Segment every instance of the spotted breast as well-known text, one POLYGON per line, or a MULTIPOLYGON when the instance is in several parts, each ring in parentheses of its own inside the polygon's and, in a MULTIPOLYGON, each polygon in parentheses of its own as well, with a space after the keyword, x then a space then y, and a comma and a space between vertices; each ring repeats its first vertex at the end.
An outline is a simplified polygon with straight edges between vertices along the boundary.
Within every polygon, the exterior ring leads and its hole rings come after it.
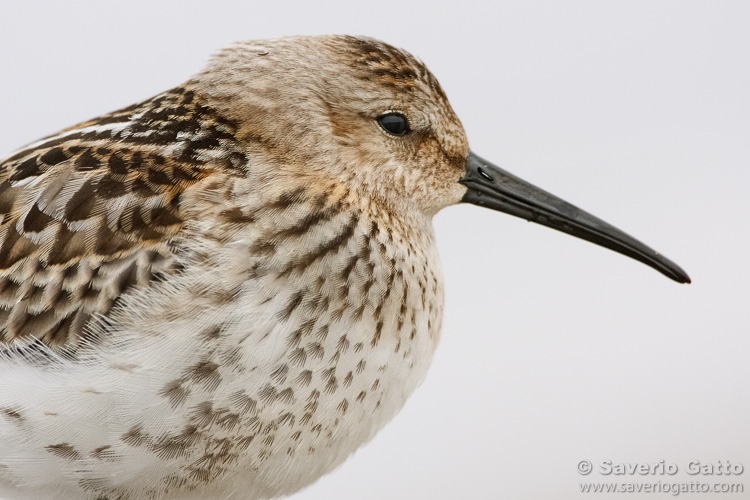
MULTIPOLYGON (((355 122, 354 98, 372 101, 367 93, 404 91, 397 83, 414 80, 413 97, 439 102, 432 126, 459 127, 433 77, 415 59, 378 41, 334 37, 313 39, 321 54, 312 57, 298 38, 239 47, 219 55, 218 62, 234 69, 215 69, 156 97, 42 139, 1 162, 0 191, 0 495, 8 498, 105 499, 271 498, 295 492, 337 466, 391 419, 423 379, 438 341, 443 305, 442 279, 431 222, 438 201, 393 159, 400 146, 387 143, 392 150, 376 165, 366 164, 376 142, 390 139, 355 122), (335 62, 331 76, 356 53, 360 73, 337 97, 311 98, 318 90, 306 75, 322 56, 335 62), (244 66, 251 66, 252 107, 227 109, 226 89, 215 86, 216 74, 235 78, 244 66), (394 185, 405 192, 399 201, 382 195, 394 185), (364 171, 378 167, 387 178, 385 183, 364 171), (278 84, 296 72, 298 86, 278 84), (289 133, 274 137, 280 122, 289 133)), ((451 162, 466 155, 466 140, 426 135, 418 151, 428 169, 454 168, 451 162)), ((373 108, 374 116, 398 103, 394 103, 373 108)))

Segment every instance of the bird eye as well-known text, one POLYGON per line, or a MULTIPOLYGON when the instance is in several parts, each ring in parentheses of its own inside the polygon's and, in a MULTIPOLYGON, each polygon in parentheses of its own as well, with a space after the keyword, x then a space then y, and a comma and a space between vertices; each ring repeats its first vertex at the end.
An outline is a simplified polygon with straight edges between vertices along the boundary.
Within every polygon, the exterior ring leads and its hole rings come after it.
POLYGON ((403 114, 396 112, 388 112, 377 117, 377 120, 382 129, 388 133, 395 136, 404 136, 410 132, 409 126, 407 118, 403 114))

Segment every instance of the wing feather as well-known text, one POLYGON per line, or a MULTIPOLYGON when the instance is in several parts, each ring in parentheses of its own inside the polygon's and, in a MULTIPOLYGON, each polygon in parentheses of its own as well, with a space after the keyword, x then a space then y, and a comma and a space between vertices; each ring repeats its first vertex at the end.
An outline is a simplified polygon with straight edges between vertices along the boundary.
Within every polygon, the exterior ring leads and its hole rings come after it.
POLYGON ((87 334, 87 326, 95 315, 106 315, 120 297, 136 286, 148 286, 156 276, 172 273, 175 262, 175 241, 184 229, 183 194, 192 186, 215 173, 240 172, 247 160, 235 137, 236 126, 205 105, 188 85, 170 90, 151 99, 70 128, 32 144, 0 162, 0 349, 39 342, 54 348, 75 348, 87 334))

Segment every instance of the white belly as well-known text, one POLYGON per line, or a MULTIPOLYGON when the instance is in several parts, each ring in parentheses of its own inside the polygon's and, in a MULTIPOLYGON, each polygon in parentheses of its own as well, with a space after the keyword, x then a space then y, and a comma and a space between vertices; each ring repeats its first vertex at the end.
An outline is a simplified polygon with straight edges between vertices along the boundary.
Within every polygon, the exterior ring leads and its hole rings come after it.
POLYGON ((261 273, 228 254, 226 265, 183 276, 178 284, 172 282, 134 296, 106 330, 118 343, 107 342, 75 361, 56 360, 44 367, 38 362, 0 362, 0 409, 8 410, 0 418, 0 498, 31 498, 80 499, 85 491, 93 498, 230 498, 259 499, 293 493, 333 469, 383 427, 399 410, 424 377, 438 341, 443 299, 440 270, 433 247, 427 255, 400 255, 393 268, 393 254, 372 254, 354 265, 345 280, 337 278, 350 260, 343 258, 313 266, 300 273, 261 273))

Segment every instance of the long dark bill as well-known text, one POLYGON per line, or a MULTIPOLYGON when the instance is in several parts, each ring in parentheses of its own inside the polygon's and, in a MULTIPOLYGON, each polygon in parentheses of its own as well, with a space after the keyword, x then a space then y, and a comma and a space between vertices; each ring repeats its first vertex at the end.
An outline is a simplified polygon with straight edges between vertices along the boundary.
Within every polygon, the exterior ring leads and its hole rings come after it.
POLYGON ((458 181, 469 189, 461 201, 507 213, 566 233, 610 249, 639 261, 659 271, 671 279, 680 283, 690 283, 690 278, 677 264, 620 230, 551 194, 540 189, 470 152, 465 176, 458 181))

